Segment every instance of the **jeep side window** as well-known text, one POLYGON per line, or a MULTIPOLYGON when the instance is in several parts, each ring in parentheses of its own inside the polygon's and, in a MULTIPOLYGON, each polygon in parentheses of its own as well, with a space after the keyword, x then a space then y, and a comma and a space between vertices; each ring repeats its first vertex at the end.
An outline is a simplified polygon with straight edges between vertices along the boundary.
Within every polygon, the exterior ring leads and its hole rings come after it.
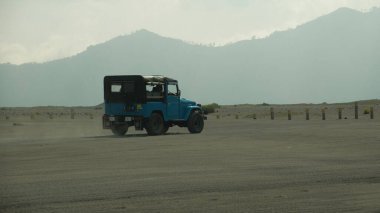
POLYGON ((113 93, 117 93, 121 92, 122 85, 120 84, 122 83, 115 84, 117 83, 111 85, 111 92, 113 93))
POLYGON ((168 95, 171 95, 178 96, 178 88, 177 84, 168 84, 168 95))
POLYGON ((147 83, 146 86, 147 98, 152 99, 162 99, 163 97, 163 85, 159 83, 147 83))
POLYGON ((134 82, 130 81, 126 81, 128 82, 113 82, 111 85, 111 92, 114 93, 125 93, 123 94, 129 93, 133 93, 134 91, 134 86, 135 88, 134 82))

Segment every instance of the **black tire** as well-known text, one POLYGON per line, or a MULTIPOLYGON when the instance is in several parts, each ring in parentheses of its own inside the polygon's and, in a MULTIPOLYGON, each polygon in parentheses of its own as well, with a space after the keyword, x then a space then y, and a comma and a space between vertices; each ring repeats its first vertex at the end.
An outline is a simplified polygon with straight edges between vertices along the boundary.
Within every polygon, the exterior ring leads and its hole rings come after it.
POLYGON ((204 120, 202 115, 199 111, 196 111, 192 112, 188 120, 187 125, 188 129, 190 133, 198 133, 202 132, 204 125, 204 120))
POLYGON ((116 126, 113 126, 111 129, 114 135, 121 136, 122 136, 126 134, 128 130, 128 126, 126 125, 120 125, 116 126))
POLYGON ((162 116, 158 113, 152 113, 148 120, 147 119, 145 127, 148 134, 149 135, 160 135, 164 133, 165 128, 165 124, 162 116))

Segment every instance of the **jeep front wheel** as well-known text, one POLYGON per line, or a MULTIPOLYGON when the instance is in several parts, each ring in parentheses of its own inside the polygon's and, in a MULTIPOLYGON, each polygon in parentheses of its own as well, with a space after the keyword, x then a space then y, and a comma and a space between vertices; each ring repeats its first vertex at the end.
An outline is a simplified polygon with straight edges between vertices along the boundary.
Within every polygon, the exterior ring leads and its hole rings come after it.
POLYGON ((204 122, 202 114, 198 111, 193 111, 195 112, 192 112, 188 120, 187 126, 190 133, 198 133, 202 132, 204 126, 204 122))
POLYGON ((113 126, 111 129, 114 135, 121 136, 125 135, 128 130, 128 126, 126 125, 119 125, 117 126, 113 126))
POLYGON ((148 134, 149 135, 160 135, 164 133, 165 127, 164 121, 162 115, 158 113, 152 113, 148 120, 147 119, 145 127, 148 134))

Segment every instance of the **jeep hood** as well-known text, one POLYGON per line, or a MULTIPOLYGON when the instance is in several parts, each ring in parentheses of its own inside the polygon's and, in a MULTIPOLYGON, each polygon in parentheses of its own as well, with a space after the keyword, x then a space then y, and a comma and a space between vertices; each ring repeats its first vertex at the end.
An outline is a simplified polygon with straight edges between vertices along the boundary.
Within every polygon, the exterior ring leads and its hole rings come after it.
POLYGON ((196 105, 196 102, 190 100, 184 99, 186 98, 181 98, 180 100, 181 104, 188 105, 188 106, 192 105, 196 105))

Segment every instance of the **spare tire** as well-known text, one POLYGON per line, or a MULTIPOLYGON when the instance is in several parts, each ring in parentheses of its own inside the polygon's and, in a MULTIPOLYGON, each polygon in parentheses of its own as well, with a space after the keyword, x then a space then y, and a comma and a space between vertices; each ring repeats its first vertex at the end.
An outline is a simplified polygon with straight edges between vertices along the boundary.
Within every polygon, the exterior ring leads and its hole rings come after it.
POLYGON ((114 135, 121 136, 125 135, 128 130, 128 125, 119 125, 115 126, 112 126, 111 129, 114 135))

